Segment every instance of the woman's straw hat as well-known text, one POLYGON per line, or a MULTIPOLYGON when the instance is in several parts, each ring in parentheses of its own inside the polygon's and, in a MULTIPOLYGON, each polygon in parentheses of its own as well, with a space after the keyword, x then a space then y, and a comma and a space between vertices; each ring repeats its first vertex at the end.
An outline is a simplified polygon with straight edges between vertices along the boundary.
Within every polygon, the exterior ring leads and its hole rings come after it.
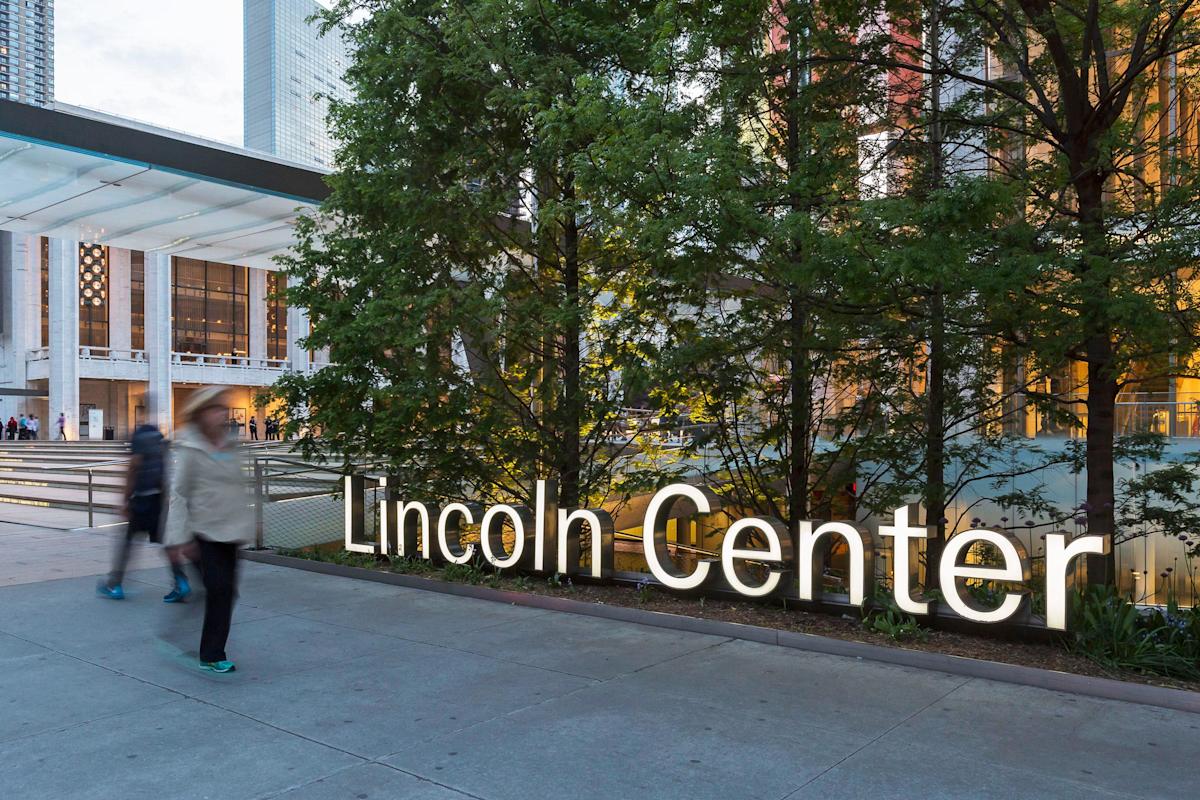
POLYGON ((215 406, 229 406, 226 400, 227 388, 219 386, 207 386, 193 392, 184 405, 181 411, 184 418, 188 420, 194 419, 196 415, 207 408, 215 406))

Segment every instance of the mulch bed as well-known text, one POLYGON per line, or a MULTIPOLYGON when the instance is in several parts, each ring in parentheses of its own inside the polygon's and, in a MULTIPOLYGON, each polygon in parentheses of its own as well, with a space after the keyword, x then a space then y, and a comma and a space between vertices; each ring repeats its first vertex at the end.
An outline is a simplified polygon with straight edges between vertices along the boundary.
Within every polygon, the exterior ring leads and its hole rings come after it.
MULTIPOLYGON (((635 608, 690 617, 723 621, 905 649, 924 651, 1185 690, 1200 691, 1200 682, 1150 675, 1124 670, 1114 671, 1052 643, 1014 641, 940 630, 927 630, 925 639, 899 642, 884 634, 866 628, 858 617, 838 616, 752 602, 678 596, 652 587, 642 590, 623 584, 588 584, 560 585, 535 577, 488 576, 470 583, 508 591, 568 598, 579 601, 635 608)), ((363 560, 349 565, 443 580, 442 570, 432 566, 410 570, 385 562, 363 560)), ((291 556, 346 562, 309 552, 287 552, 291 556)))

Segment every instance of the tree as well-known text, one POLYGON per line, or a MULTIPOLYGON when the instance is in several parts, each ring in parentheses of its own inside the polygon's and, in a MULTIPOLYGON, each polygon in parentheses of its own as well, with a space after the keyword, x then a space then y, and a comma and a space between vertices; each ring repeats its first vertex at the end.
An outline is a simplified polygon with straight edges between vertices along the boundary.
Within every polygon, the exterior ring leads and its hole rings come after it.
POLYGON ((446 4, 415 0, 344 0, 322 14, 326 30, 339 27, 354 46, 347 77, 355 98, 332 104, 331 121, 339 145, 331 195, 314 218, 300 221, 297 253, 283 262, 293 283, 287 301, 308 307, 313 324, 308 347, 330 347, 332 367, 312 375, 289 375, 275 389, 294 411, 293 427, 324 432, 303 445, 345 459, 380 458, 410 489, 444 497, 529 498, 537 477, 557 478, 560 504, 570 506, 606 497, 617 480, 634 480, 611 436, 620 401, 611 375, 635 360, 646 329, 621 286, 640 256, 610 223, 604 165, 623 159, 621 125, 641 99, 640 77, 655 57, 650 33, 663 23, 654 3, 588 4, 479 0, 446 4))
MULTIPOLYGON (((888 68, 919 71, 928 80, 951 81, 979 97, 978 112, 961 120, 986 134, 991 168, 1013 183, 1021 200, 1012 223, 1027 227, 1029 235, 996 265, 1009 277, 980 296, 993 310, 994 325, 1041 376, 1061 373, 1072 361, 1084 365, 1085 400, 1073 388, 1026 392, 1031 402, 1046 408, 1057 404, 1086 429, 1087 501, 1084 509, 1091 532, 1114 534, 1116 499, 1113 472, 1116 400, 1123 387, 1184 373, 1200 329, 1200 304, 1191 274, 1195 260, 1195 171, 1176 158, 1193 133, 1169 122, 1183 97, 1193 95, 1200 30, 1191 2, 1032 0, 969 0, 944 5, 942 23, 955 31, 967 60, 937 57, 924 40, 900 36, 888 25, 872 34, 890 43, 889 55, 877 63, 888 68)), ((1112 558, 1090 563, 1090 580, 1113 580, 1112 558)), ((887 19, 920 19, 919 3, 898 9, 890 4, 887 19)))

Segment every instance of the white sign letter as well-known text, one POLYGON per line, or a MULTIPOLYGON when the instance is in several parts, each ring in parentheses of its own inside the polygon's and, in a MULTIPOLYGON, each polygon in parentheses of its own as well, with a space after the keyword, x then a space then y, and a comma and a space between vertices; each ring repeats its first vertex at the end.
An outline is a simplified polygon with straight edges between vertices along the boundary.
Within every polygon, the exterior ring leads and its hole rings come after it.
POLYGON ((950 608, 967 620, 982 623, 995 623, 1004 621, 1017 612, 1023 598, 1018 594, 1006 593, 999 607, 993 610, 976 607, 963 599, 958 586, 958 579, 972 579, 1019 582, 1029 579, 1028 561, 1024 558, 1018 542, 1003 534, 984 529, 972 529, 951 537, 945 545, 939 566, 939 583, 944 597, 950 608), (966 566, 959 564, 960 559, 970 547, 979 542, 985 542, 996 548, 1005 563, 1003 567, 966 566))
POLYGON ((712 513, 714 503, 719 508, 720 502, 715 495, 688 484, 672 484, 658 491, 648 505, 643 523, 643 540, 646 561, 654 577, 667 588, 678 590, 690 590, 700 587, 707 579, 711 564, 704 561, 699 562, 691 575, 685 575, 678 572, 671 561, 667 545, 667 515, 678 498, 686 498, 694 504, 698 514, 712 513))
POLYGON ((911 586, 912 570, 910 542, 930 538, 933 534, 933 528, 925 526, 914 526, 909 523, 910 513, 914 518, 919 512, 919 507, 914 504, 894 509, 894 525, 881 525, 878 530, 881 537, 894 537, 893 552, 894 556, 893 579, 895 601, 900 609, 911 614, 929 614, 928 602, 913 600, 911 586))
POLYGON ((779 520, 771 518, 757 518, 751 517, 738 520, 729 527, 722 542, 721 561, 723 575, 731 587, 740 594, 750 597, 763 597, 771 594, 778 588, 782 575, 781 570, 771 566, 767 579, 758 587, 748 583, 751 577, 741 562, 751 560, 777 565, 791 559, 791 541, 786 529, 779 520), (749 549, 741 546, 740 540, 753 530, 758 532, 766 539, 766 549, 749 549))
POLYGON ((873 543, 869 533, 852 524, 845 522, 826 522, 814 530, 812 521, 799 521, 799 599, 807 601, 814 600, 814 587, 821 583, 824 558, 818 559, 813 555, 817 545, 823 538, 832 534, 841 535, 847 544, 849 552, 849 603, 860 608, 864 604, 866 596, 866 578, 869 573, 873 576, 873 543))
POLYGON ((458 524, 451 526, 450 521, 457 515, 461 515, 466 524, 474 524, 472 509, 467 505, 462 503, 450 503, 443 508, 438 520, 438 541, 442 557, 452 564, 467 564, 475 557, 475 544, 469 544, 464 547, 461 542, 461 532, 458 524), (448 539, 449 534, 453 534, 453 544, 448 539))
POLYGON ((1086 535, 1077 537, 1067 545, 1068 535, 1064 532, 1053 532, 1046 535, 1046 623, 1048 628, 1056 630, 1067 630, 1066 573, 1075 557, 1086 554, 1107 554, 1110 548, 1108 536, 1086 535))
POLYGON ((484 558, 499 570, 516 566, 520 561, 525 551, 526 537, 531 534, 532 523, 528 510, 524 508, 518 509, 506 504, 497 504, 488 509, 481 520, 481 542, 484 558), (502 515, 507 516, 513 527, 515 539, 512 551, 508 554, 504 554, 503 535, 503 523, 496 518, 502 515))

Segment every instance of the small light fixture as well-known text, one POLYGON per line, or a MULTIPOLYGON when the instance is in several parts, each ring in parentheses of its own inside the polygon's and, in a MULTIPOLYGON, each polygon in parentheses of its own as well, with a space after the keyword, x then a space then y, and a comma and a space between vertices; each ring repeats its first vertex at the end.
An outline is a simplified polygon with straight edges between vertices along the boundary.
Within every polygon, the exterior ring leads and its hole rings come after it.
POLYGON ((80 306, 100 307, 107 298, 106 288, 107 276, 107 249, 101 245, 92 243, 80 243, 79 250, 80 306))

